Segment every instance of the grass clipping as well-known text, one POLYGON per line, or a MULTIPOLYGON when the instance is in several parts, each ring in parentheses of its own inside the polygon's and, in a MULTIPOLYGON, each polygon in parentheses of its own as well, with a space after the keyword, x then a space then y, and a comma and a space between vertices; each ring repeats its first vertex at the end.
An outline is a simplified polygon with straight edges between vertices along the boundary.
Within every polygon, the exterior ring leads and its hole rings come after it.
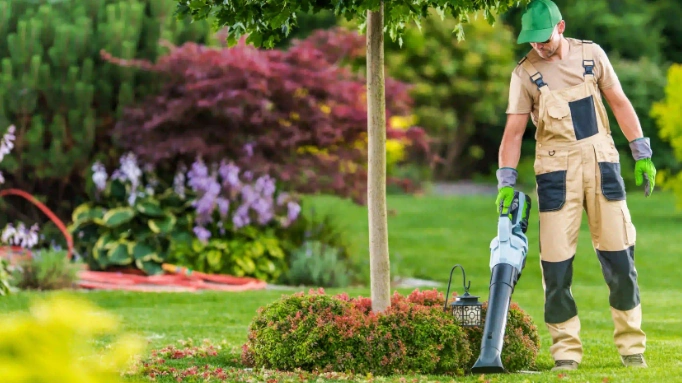
MULTIPOLYGON (((250 325, 247 343, 242 346, 242 361, 246 366, 291 371, 298 369, 313 372, 337 372, 375 375, 416 374, 462 375, 470 369, 479 354, 482 328, 463 328, 451 314, 443 311, 444 296, 436 290, 414 291, 406 297, 395 292, 391 299, 391 307, 380 313, 371 312, 371 298, 349 298, 347 294, 326 295, 323 289, 290 295, 259 309, 258 314, 250 325)), ((510 310, 502 357, 506 367, 511 371, 533 368, 540 344, 537 330, 531 319, 514 303, 510 310)))

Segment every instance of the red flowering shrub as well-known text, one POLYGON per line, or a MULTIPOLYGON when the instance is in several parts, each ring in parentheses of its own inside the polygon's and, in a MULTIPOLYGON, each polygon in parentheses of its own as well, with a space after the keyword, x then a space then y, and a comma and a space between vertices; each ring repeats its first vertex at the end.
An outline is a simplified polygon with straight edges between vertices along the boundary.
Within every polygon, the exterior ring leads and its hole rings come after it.
MULTIPOLYGON (((210 48, 191 43, 172 48, 170 53, 154 63, 143 61, 117 59, 102 51, 103 58, 120 65, 132 66, 162 74, 165 79, 159 92, 126 109, 116 125, 115 134, 124 149, 132 151, 144 160, 156 165, 169 165, 181 161, 191 164, 198 155, 208 162, 229 158, 242 168, 257 174, 268 172, 300 192, 331 192, 364 203, 366 196, 366 138, 367 120, 365 80, 361 73, 354 73, 345 62, 364 53, 365 37, 353 32, 334 29, 318 31, 305 40, 297 41, 286 51, 257 49, 243 42, 231 48, 210 48)), ((410 114, 411 102, 407 85, 386 77, 387 122, 393 116, 410 114)), ((387 138, 402 138, 415 147, 427 150, 424 133, 420 128, 394 129, 388 124, 387 138)))
MULTIPOLYGON (((416 373, 427 374, 461 374, 470 369, 480 352, 482 328, 461 328, 451 314, 443 311, 444 295, 436 290, 415 291, 405 297, 396 292, 392 297, 391 306, 382 313, 372 313, 371 299, 364 297, 350 298, 345 294, 329 296, 321 289, 316 292, 293 294, 260 309, 249 328, 248 341, 243 345, 242 362, 250 367, 289 370, 299 369, 316 372, 338 372, 383 375, 416 373)), ((513 302, 510 311, 502 356, 506 369, 516 371, 533 367, 539 348, 539 336, 531 318, 513 302)), ((484 315, 488 304, 484 303, 484 315)))
POLYGON ((371 304, 367 298, 352 299, 345 295, 331 296, 311 291, 308 296, 301 293, 288 296, 261 309, 250 326, 248 341, 243 347, 242 361, 248 366, 285 370, 301 369, 307 371, 328 372, 332 371, 359 374, 371 373, 378 375, 417 373, 432 374, 461 374, 465 365, 471 358, 468 339, 452 317, 436 306, 424 305, 396 293, 392 298, 392 306, 383 313, 371 313, 371 304))

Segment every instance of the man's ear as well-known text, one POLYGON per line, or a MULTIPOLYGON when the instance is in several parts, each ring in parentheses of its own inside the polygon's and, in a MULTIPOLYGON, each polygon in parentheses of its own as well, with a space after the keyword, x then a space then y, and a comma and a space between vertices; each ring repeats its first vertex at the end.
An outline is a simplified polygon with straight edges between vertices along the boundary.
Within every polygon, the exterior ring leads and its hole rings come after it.
POLYGON ((565 22, 566 21, 562 20, 558 23, 557 27, 558 31, 559 34, 563 34, 565 30, 565 22))

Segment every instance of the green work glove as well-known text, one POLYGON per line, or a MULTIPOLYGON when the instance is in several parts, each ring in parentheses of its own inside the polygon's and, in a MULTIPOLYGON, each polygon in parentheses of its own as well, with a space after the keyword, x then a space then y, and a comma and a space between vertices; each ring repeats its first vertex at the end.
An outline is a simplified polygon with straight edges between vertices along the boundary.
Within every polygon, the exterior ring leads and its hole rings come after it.
POLYGON ((651 159, 649 158, 644 158, 637 161, 635 165, 635 181, 637 186, 641 186, 644 181, 645 196, 649 196, 653 192, 655 185, 656 169, 651 159))
POLYGON ((647 198, 653 192, 655 184, 656 169, 651 159, 652 155, 649 138, 643 137, 634 140, 629 143, 633 157, 636 161, 634 170, 635 176, 635 182, 638 187, 644 184, 644 193, 647 198))
POLYGON ((498 182, 498 193, 495 204, 496 206, 496 212, 499 214, 507 214, 514 196, 514 188, 518 173, 515 168, 504 167, 497 170, 496 174, 498 182))
POLYGON ((497 212, 501 214, 503 213, 507 213, 513 199, 514 191, 513 187, 509 186, 505 186, 499 189, 496 201, 497 212))

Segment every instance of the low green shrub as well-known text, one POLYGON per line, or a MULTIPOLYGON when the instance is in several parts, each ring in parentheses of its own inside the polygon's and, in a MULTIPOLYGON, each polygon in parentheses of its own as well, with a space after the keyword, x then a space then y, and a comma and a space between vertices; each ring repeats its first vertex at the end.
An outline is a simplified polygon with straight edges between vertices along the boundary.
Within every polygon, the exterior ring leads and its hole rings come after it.
POLYGON ((72 288, 78 280, 78 271, 80 268, 80 264, 71 262, 67 257, 67 251, 46 250, 34 251, 30 258, 15 265, 12 272, 12 283, 14 287, 23 290, 55 290, 72 288))
POLYGON ((285 232, 281 232, 281 237, 289 247, 287 247, 288 266, 287 270, 281 277, 278 283, 298 286, 302 285, 314 287, 344 287, 356 283, 363 283, 363 270, 357 260, 352 257, 354 250, 348 235, 348 231, 331 212, 318 212, 313 206, 300 215, 297 221, 285 232))
MULTIPOLYGON (((349 298, 345 293, 333 296, 325 294, 323 289, 286 296, 260 309, 249 327, 248 339, 242 349, 242 362, 247 366, 291 371, 297 369, 313 372, 335 372, 383 375, 420 373, 429 374, 460 375, 469 370, 479 355, 483 328, 462 328, 450 313, 443 310, 444 295, 436 290, 414 291, 406 296, 396 293, 392 296, 391 306, 381 313, 371 312, 371 298, 349 298)), ((517 304, 512 303, 509 313, 502 357, 505 366, 510 372, 533 368, 539 347, 539 336, 531 318, 517 304)), ((485 301, 482 309, 484 317, 488 306, 485 301)))
POLYGON ((348 268, 340 255, 341 249, 318 241, 305 241, 302 245, 291 254, 290 266, 287 272, 282 278, 282 282, 289 285, 301 285, 321 287, 346 287, 350 282, 350 277, 348 273, 348 268))
POLYGON ((321 289, 308 294, 300 293, 287 296, 259 310, 258 314, 249 327, 248 341, 243 347, 242 360, 248 367, 286 370, 301 369, 307 371, 327 372, 331 371, 383 375, 416 373, 433 374, 462 374, 465 363, 471 359, 471 352, 467 338, 452 316, 444 312, 441 307, 430 305, 424 297, 437 294, 436 292, 415 292, 406 297, 394 293, 390 307, 382 313, 372 313, 370 298, 350 298, 345 294, 333 296, 327 295, 321 289))

